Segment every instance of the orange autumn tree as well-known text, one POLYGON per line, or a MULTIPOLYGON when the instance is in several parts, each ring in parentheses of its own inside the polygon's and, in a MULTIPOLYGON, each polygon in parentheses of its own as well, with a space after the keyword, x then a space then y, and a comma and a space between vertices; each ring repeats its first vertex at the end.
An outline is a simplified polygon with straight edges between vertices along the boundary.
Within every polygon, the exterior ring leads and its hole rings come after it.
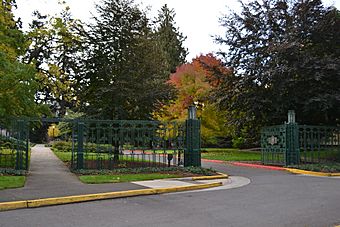
POLYGON ((223 66, 222 62, 214 57, 212 54, 197 56, 191 63, 184 64, 177 68, 176 73, 172 74, 168 82, 176 88, 177 94, 176 98, 169 104, 164 106, 157 112, 153 115, 157 120, 166 121, 184 121, 187 117, 187 110, 189 106, 195 104, 197 108, 197 114, 201 121, 201 132, 203 145, 217 145, 219 139, 228 136, 228 130, 225 126, 225 118, 222 112, 218 111, 217 109, 208 99, 210 93, 219 83, 219 76, 224 75, 228 75, 232 72, 223 66))
POLYGON ((214 55, 210 53, 206 55, 201 55, 193 60, 192 65, 203 70, 205 74, 206 80, 213 88, 217 87, 220 83, 222 78, 225 76, 231 75, 232 74, 232 70, 224 66, 222 62, 220 60, 213 56, 214 55))

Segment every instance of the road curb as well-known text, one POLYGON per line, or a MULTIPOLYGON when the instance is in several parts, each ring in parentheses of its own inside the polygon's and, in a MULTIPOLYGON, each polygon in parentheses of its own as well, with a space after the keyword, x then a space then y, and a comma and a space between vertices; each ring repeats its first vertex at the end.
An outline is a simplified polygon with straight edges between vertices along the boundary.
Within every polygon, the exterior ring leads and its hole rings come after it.
POLYGON ((161 194, 165 193, 186 191, 203 189, 221 186, 223 185, 222 182, 216 182, 214 183, 200 184, 196 185, 184 186, 164 188, 152 189, 145 189, 122 191, 116 192, 112 192, 93 194, 80 195, 72 196, 61 197, 30 200, 0 203, 0 211, 12 210, 26 208, 32 208, 48 206, 75 203, 108 199, 121 198, 136 196, 146 195, 161 194))
POLYGON ((248 163, 236 162, 230 162, 232 165, 239 166, 255 168, 265 169, 274 170, 283 171, 287 169, 283 167, 274 166, 271 166, 255 164, 248 163))
POLYGON ((9 210, 18 209, 27 208, 27 201, 15 201, 13 202, 6 202, 0 203, 0 211, 4 211, 9 210))
POLYGON ((194 181, 203 180, 207 180, 222 179, 227 179, 230 177, 226 174, 222 173, 218 173, 218 175, 210 176, 206 176, 192 177, 193 182, 194 181))
POLYGON ((285 168, 285 170, 289 171, 289 172, 297 174, 301 174, 315 176, 334 177, 339 176, 340 176, 340 173, 327 173, 311 171, 304 170, 298 169, 289 168, 285 168))

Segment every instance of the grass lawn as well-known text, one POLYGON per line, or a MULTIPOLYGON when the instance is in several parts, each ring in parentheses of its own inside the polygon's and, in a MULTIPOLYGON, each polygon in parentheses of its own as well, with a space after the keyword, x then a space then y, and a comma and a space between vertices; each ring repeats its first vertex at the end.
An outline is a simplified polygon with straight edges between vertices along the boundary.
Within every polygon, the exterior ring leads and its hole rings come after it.
POLYGON ((54 153, 61 161, 66 162, 71 162, 72 156, 72 152, 61 152, 53 151, 54 153))
POLYGON ((142 174, 127 174, 107 175, 87 175, 79 176, 79 179, 84 183, 91 184, 112 183, 128 182, 135 181, 151 180, 158 179, 172 178, 181 177, 181 176, 176 174, 156 173, 146 173, 142 174))
MULTIPOLYGON (((155 152, 157 154, 164 154, 164 150, 153 150, 155 151, 151 150, 146 150, 146 152, 150 152, 151 153, 155 152)), ((176 151, 178 154, 178 150, 174 151, 176 150, 165 150, 165 153, 168 154, 174 154, 176 151)))
POLYGON ((218 160, 227 161, 261 161, 261 154, 260 152, 252 151, 242 151, 238 149, 224 148, 202 148, 202 151, 206 151, 207 152, 202 152, 201 157, 204 159, 218 160))
POLYGON ((26 178, 24 177, 26 176, 0 176, 0 190, 5 189, 12 188, 16 188, 23 187, 25 183, 26 178))

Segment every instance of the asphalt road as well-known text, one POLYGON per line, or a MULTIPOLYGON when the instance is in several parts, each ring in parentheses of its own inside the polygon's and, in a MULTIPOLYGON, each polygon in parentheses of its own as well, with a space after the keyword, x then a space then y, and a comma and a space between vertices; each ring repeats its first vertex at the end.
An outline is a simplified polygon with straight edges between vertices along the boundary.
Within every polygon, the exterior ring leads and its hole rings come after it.
POLYGON ((193 192, 158 195, 101 201, 41 208, 9 211, 0 213, 0 226, 85 226, 149 226, 186 226, 190 227, 227 226, 304 226, 311 226, 324 227, 340 224, 340 178, 326 178, 294 175, 281 171, 277 171, 230 166, 219 164, 204 163, 205 167, 211 166, 221 171, 232 175, 243 176, 251 179, 251 183, 246 186, 239 188, 206 192, 193 192))

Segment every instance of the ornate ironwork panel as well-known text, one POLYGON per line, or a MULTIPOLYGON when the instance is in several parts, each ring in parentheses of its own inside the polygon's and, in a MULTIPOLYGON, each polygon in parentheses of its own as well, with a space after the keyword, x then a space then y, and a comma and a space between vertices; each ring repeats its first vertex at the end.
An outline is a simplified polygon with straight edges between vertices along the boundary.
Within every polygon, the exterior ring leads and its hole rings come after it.
POLYGON ((263 164, 278 165, 286 165, 286 153, 287 145, 286 147, 287 135, 287 125, 278 125, 274 126, 271 126, 263 128, 261 134, 261 142, 262 162, 263 164))

